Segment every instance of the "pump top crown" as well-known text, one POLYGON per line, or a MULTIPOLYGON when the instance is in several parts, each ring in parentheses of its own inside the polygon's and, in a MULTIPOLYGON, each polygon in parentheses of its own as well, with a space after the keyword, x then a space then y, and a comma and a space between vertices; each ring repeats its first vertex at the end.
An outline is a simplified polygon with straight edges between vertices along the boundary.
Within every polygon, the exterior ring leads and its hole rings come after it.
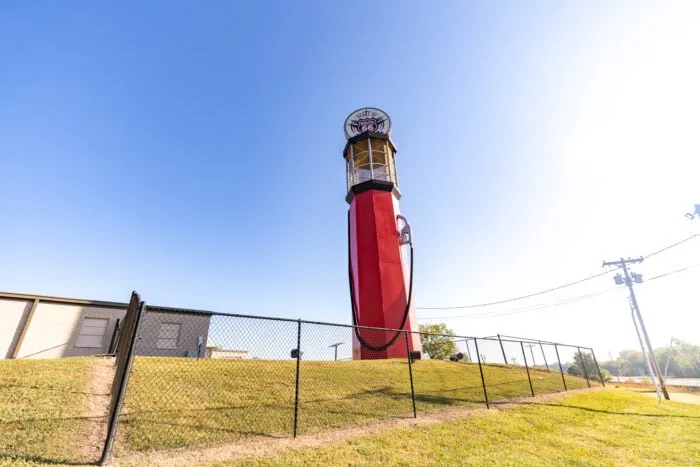
POLYGON ((369 132, 379 133, 389 135, 391 128, 391 120, 385 112, 376 108, 361 108, 351 113, 346 119, 344 125, 345 137, 349 139, 362 133, 369 132))
POLYGON ((345 120, 344 129, 347 142, 342 155, 346 161, 347 191, 346 201, 350 203, 355 194, 372 189, 376 189, 393 192, 397 199, 400 198, 395 162, 396 147, 390 137, 391 120, 387 114, 380 109, 372 108, 361 108, 351 113, 345 120))

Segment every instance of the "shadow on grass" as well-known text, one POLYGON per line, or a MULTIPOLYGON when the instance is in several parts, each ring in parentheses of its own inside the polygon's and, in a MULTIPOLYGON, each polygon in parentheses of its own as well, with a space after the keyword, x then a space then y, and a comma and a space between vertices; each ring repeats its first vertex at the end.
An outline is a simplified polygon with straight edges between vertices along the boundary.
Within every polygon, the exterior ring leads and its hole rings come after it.
MULTIPOLYGON (((97 465, 98 459, 85 459, 79 452, 73 452, 73 448, 62 449, 55 443, 51 443, 51 436, 55 434, 78 433, 86 433, 99 429, 106 424, 107 416, 57 416, 55 417, 40 417, 0 421, 0 431, 2 435, 0 442, 0 465, 4 465, 7 461, 26 463, 31 465, 40 464, 73 465, 97 465), (60 448, 60 453, 56 452, 60 448)), ((72 435, 66 442, 77 449, 80 445, 81 439, 72 435)))
POLYGON ((208 412, 229 411, 259 409, 288 409, 293 411, 294 407, 293 403, 286 404, 272 403, 262 403, 258 404, 249 404, 233 406, 231 405, 222 405, 191 409, 178 408, 166 409, 130 410, 122 413, 121 417, 132 418, 136 418, 144 415, 153 414, 162 415, 172 413, 201 413, 208 412))
MULTIPOLYGON (((135 422, 140 425, 159 426, 185 427, 189 429, 194 429, 204 431, 214 432, 233 433, 246 436, 253 436, 277 439, 288 437, 288 435, 283 435, 279 433, 267 433, 260 431, 247 430, 230 427, 216 427, 204 425, 200 423, 188 423, 181 420, 175 422, 151 419, 130 420, 126 419, 120 423, 127 426, 135 422)), ((290 423, 290 435, 292 429, 290 423)))
POLYGON ((3 460, 22 461, 34 465, 42 464, 45 465, 99 465, 99 460, 89 461, 81 461, 69 460, 61 458, 52 458, 33 455, 19 455, 15 453, 7 453, 0 450, 0 463, 4 464, 3 460))
MULTIPOLYGON (((262 403, 253 403, 242 406, 220 406, 192 409, 136 410, 124 415, 120 424, 148 431, 170 426, 212 433, 225 433, 237 435, 233 438, 262 437, 277 438, 290 436, 292 432, 294 408, 294 404, 262 403), (268 425, 277 429, 254 429, 242 418, 251 411, 255 412, 255 419, 276 420, 268 425), (201 422, 207 419, 207 413, 215 413, 220 417, 218 425, 210 425, 201 422), (280 426, 289 428, 280 430, 280 426)), ((383 386, 358 391, 341 397, 329 398, 315 398, 311 400, 300 400, 300 419, 299 428, 301 432, 314 428, 346 426, 355 425, 363 421, 412 416, 411 392, 397 390, 389 386, 383 386), (368 403, 363 407, 363 400, 368 403)), ((484 403, 482 399, 415 393, 416 402, 428 403, 434 406, 448 406, 484 403)), ((481 387, 467 388, 475 390, 481 387)))
POLYGON ((108 396, 109 392, 96 393, 85 391, 66 390, 61 388, 52 387, 19 385, 0 385, 0 392, 7 390, 11 391, 14 389, 20 389, 40 391, 63 393, 78 394, 82 395, 95 396, 108 396))
MULTIPOLYGON (((255 401, 237 401, 237 405, 221 405, 205 407, 180 408, 176 405, 172 408, 143 407, 124 414, 121 423, 133 430, 134 436, 151 431, 165 433, 166 427, 178 427, 186 431, 196 431, 210 433, 194 443, 183 441, 186 446, 214 444, 253 437, 280 438, 288 437, 293 433, 294 403, 290 401, 286 403, 255 401)), ((326 394, 311 393, 309 399, 304 399, 304 390, 300 392, 299 423, 299 433, 322 428, 351 426, 370 421, 391 418, 413 417, 411 392, 407 389, 386 385, 362 389, 355 392, 335 395, 331 388, 326 394)), ((469 382, 459 387, 437 388, 422 392, 418 384, 415 390, 415 401, 419 412, 423 413, 449 407, 477 406, 485 403, 480 382, 469 382)), ((520 378, 487 385, 489 390, 512 387, 517 392, 504 398, 504 402, 517 397, 530 396, 520 390, 528 387, 525 379, 520 378)))
MULTIPOLYGON (((380 398, 386 398, 386 400, 400 401, 402 411, 407 403, 410 412, 411 396, 410 392, 398 391, 388 385, 374 388, 362 390, 339 397, 319 397, 307 400, 300 399, 300 410, 321 410, 330 413, 355 415, 360 416, 376 416, 377 412, 357 410, 347 410, 334 408, 332 403, 338 401, 353 401, 360 402, 380 398), (317 407, 323 404, 329 404, 329 408, 317 407)), ((188 409, 174 408, 170 409, 134 410, 123 415, 125 422, 130 419, 136 422, 146 421, 156 424, 161 423, 165 424, 169 422, 155 421, 149 417, 144 419, 144 416, 151 415, 158 417, 170 414, 203 414, 207 412, 231 412, 232 417, 236 412, 257 409, 263 411, 288 411, 293 414, 294 405, 291 403, 287 404, 271 403, 253 403, 239 406, 222 405, 211 407, 188 409)), ((476 394, 483 389, 481 385, 471 385, 456 388, 444 389, 439 389, 432 391, 424 391, 416 390, 415 395, 416 402, 442 406, 448 406, 470 404, 484 404, 483 396, 476 394), (475 393, 475 397, 460 397, 451 395, 458 392, 475 393)), ((523 383, 519 379, 490 385, 490 387, 505 386, 512 384, 523 383)))
POLYGON ((21 425, 28 422, 71 422, 75 421, 82 420, 90 422, 106 422, 108 416, 104 415, 99 416, 87 416, 65 417, 43 418, 33 418, 23 419, 4 421, 0 421, 0 425, 4 426, 21 425))
POLYGON ((495 403, 519 405, 533 405, 551 407, 561 409, 565 409, 578 410, 588 412, 622 416, 634 416, 638 417, 661 418, 700 419, 700 416, 675 415, 669 414, 654 414, 630 412, 620 412, 579 406, 555 404, 536 402, 513 402, 503 401, 495 403))

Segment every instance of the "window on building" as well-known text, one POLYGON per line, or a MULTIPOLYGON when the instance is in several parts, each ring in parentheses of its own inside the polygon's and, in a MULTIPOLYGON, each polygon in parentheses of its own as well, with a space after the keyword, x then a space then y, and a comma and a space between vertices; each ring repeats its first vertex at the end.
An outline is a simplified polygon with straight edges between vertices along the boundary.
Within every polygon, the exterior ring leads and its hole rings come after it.
POLYGON ((89 348, 98 348, 102 347, 103 339, 106 333, 108 323, 110 319, 104 318, 94 318, 86 317, 83 321, 80 331, 75 344, 75 347, 89 348))
POLYGON ((181 324, 173 323, 163 323, 160 328, 156 346, 157 349, 177 349, 177 345, 180 334, 181 324))

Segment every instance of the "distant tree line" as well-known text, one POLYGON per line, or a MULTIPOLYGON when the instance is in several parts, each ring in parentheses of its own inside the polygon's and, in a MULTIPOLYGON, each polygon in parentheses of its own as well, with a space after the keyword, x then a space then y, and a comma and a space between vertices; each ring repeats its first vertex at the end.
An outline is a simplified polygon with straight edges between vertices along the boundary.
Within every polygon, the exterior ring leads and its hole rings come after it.
MULTIPOLYGON (((659 348, 654 351, 660 366, 663 372, 668 359, 668 376, 682 378, 700 378, 700 345, 695 345, 679 340, 675 340, 669 354, 669 347, 659 348)), ((447 360, 452 356, 458 353, 458 348, 454 340, 455 332, 443 323, 436 324, 420 325, 422 349, 427 358, 441 360, 447 360)), ((643 376, 647 374, 646 363, 640 350, 625 350, 621 352, 616 360, 600 362, 600 368, 604 380, 609 381, 612 375, 629 376, 643 376)), ((578 353, 574 355, 574 362, 562 362, 562 369, 569 374, 582 377, 587 373, 589 378, 595 380, 601 379, 591 354, 582 351, 583 361, 578 353)), ((558 363, 549 363, 549 368, 554 371, 559 371, 558 363)), ((463 361, 468 361, 466 354, 463 361)))
POLYGON ((600 381, 600 377, 602 376, 605 382, 611 380, 611 375, 609 371, 601 365, 600 370, 600 375, 599 373, 594 360, 592 354, 583 351, 581 354, 577 353, 574 356, 574 361, 572 364, 568 364, 566 369, 567 373, 574 376, 583 377, 588 376, 589 379, 600 381), (581 365, 585 365, 585 368, 581 365), (583 360, 581 357, 582 354, 583 360))
MULTIPOLYGON (((680 378, 700 378, 700 345, 695 345, 675 339, 669 353, 669 347, 658 348, 654 351, 661 370, 664 371, 668 359, 668 376, 680 378)), ((641 351, 635 350, 625 350, 621 352, 616 360, 602 362, 600 366, 615 375, 626 376, 642 376, 647 374, 646 362, 641 351)))

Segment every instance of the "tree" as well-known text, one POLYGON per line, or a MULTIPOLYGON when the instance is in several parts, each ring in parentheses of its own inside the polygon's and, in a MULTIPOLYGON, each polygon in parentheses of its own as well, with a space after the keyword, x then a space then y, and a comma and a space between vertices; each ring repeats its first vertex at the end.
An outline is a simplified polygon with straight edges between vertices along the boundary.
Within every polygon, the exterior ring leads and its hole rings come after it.
MULTIPOLYGON (((660 365, 662 371, 665 371, 667 359, 668 361, 668 377, 675 377, 696 378, 700 377, 700 345, 695 345, 674 338, 673 346, 670 351, 668 347, 664 347, 655 349, 655 354, 660 365)), ((609 362, 604 362, 601 366, 616 374, 619 366, 620 375, 625 376, 640 376, 647 375, 648 370, 647 365, 642 352, 635 350, 622 350, 617 359, 609 362)))
POLYGON ((453 340, 452 336, 456 334, 443 323, 439 324, 433 324, 425 325, 421 324, 419 327, 421 341, 423 352, 433 359, 444 360, 449 359, 450 355, 457 353, 457 346, 453 340))
POLYGON ((666 365, 666 361, 669 360, 668 371, 668 376, 672 377, 687 378, 696 378, 700 377, 700 346, 691 344, 674 338, 673 346, 670 351, 668 347, 655 350, 656 355, 663 372, 666 365))
MULTIPOLYGON (((598 381, 601 379, 594 361, 592 354, 587 352, 577 353, 574 354, 574 362, 567 368, 567 373, 574 376, 585 377, 586 373, 589 379, 598 381), (581 360, 581 355, 583 355, 583 360, 581 360)), ((605 369, 601 367, 600 371, 605 381, 609 381, 611 378, 610 373, 605 369)))

